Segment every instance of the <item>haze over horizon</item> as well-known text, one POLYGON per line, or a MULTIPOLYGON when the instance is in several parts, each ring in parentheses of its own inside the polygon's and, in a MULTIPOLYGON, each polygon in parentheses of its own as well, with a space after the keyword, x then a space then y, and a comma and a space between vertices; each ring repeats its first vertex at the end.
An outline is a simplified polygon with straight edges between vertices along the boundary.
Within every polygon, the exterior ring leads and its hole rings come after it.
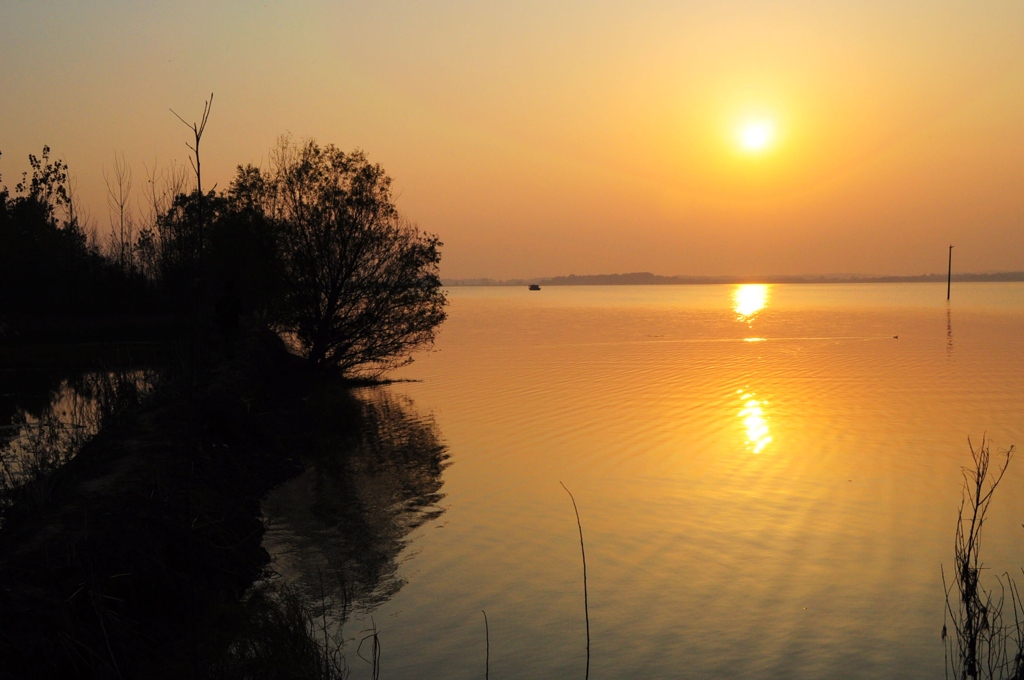
POLYGON ((1024 54, 1019 41, 1024 9, 1020 3, 882 2, 648 2, 625 8, 614 3, 454 2, 429 6, 404 2, 182 2, 141 5, 103 0, 87 3, 15 1, 0 7, 0 174, 11 189, 45 143, 70 165, 83 199, 101 229, 108 228, 103 172, 120 152, 132 166, 140 199, 147 164, 187 163, 189 132, 167 109, 196 121, 211 90, 216 96, 202 147, 205 187, 227 188, 237 164, 262 163, 280 133, 363 150, 392 176, 400 210, 444 241, 442 275, 447 278, 528 278, 583 273, 650 271, 665 275, 912 275, 945 271, 946 246, 954 243, 954 272, 1024 271, 1024 54))
MULTIPOLYGON (((760 282, 777 283, 776 279, 813 280, 823 279, 828 282, 839 281, 854 281, 860 279, 914 279, 939 277, 944 283, 948 273, 938 271, 909 274, 866 274, 854 272, 838 272, 779 274, 767 273, 745 274, 732 274, 728 273, 701 275, 677 274, 664 274, 647 271, 643 272, 564 273, 527 277, 513 277, 501 279, 494 277, 443 277, 443 282, 453 282, 465 285, 476 285, 472 282, 488 282, 492 284, 512 283, 516 285, 527 282, 539 282, 579 278, 592 280, 603 279, 656 279, 658 284, 663 279, 694 279, 701 283, 704 279, 714 282, 742 282, 755 283, 760 282)), ((952 277, 953 281, 974 280, 978 277, 994 277, 986 280, 1020 280, 1024 275, 1024 271, 999 270, 980 272, 968 272, 953 270, 952 277)))

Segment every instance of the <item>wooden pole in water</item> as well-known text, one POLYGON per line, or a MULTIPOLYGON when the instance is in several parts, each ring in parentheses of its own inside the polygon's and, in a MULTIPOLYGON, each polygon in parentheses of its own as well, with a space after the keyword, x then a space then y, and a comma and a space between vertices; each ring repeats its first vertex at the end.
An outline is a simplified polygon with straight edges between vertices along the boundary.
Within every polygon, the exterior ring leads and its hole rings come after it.
POLYGON ((951 244, 949 247, 949 260, 947 278, 947 301, 951 300, 950 299, 951 275, 951 264, 952 248, 955 247, 951 244))

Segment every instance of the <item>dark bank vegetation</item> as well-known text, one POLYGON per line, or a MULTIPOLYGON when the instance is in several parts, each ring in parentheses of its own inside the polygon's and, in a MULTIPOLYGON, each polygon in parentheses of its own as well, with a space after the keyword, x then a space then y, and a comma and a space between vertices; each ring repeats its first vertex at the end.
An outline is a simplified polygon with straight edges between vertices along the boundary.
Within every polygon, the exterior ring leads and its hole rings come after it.
POLYGON ((181 168, 147 169, 144 191, 136 194, 131 167, 120 157, 107 173, 111 230, 105 239, 76 200, 67 166, 44 149, 12 191, 0 183, 0 512, 0 677, 346 677, 339 630, 327 625, 328 610, 342 621, 354 595, 371 602, 400 588, 395 563, 408 531, 435 516, 445 453, 431 429, 386 400, 359 401, 350 387, 409 361, 409 351, 432 342, 446 303, 438 275, 441 243, 399 216, 385 171, 361 153, 282 138, 268 168, 240 167, 226 191, 201 191, 197 125, 193 185, 181 168), (307 591, 267 577, 260 503, 269 490, 299 473, 305 461, 316 461, 313 483, 328 490, 310 513, 339 536, 317 604, 307 591))
POLYGON ((310 369, 273 334, 258 334, 241 342, 235 361, 210 365, 196 386, 190 380, 161 374, 158 389, 138 398, 121 400, 112 417, 69 460, 20 486, 4 489, 0 550, 0 677, 268 677, 337 678, 347 674, 341 627, 354 607, 373 608, 403 586, 396 567, 409 532, 439 515, 441 477, 448 457, 433 426, 387 395, 364 391, 360 397, 335 378, 310 369), (262 501, 269 490, 292 478, 283 490, 304 499, 292 520, 297 549, 319 568, 320 579, 287 585, 267 572, 262 501))
POLYGON ((83 336, 89 336, 97 318, 139 317, 150 312, 154 301, 151 285, 139 274, 120 267, 107 257, 94 238, 90 240, 64 162, 50 159, 50 150, 44 146, 42 156, 29 156, 31 171, 25 173, 13 192, 0 182, 0 339, 8 343, 21 337, 34 338, 44 330, 56 327, 58 321, 79 327, 83 336))
POLYGON ((292 464, 268 423, 290 415, 287 384, 275 377, 271 350, 246 349, 246 354, 263 353, 256 369, 240 374, 223 368, 209 375, 196 390, 188 380, 164 382, 148 399, 124 409, 67 462, 41 478, 13 490, 0 535, 0 606, 6 614, 0 622, 0 674, 10 677, 199 677, 221 646, 239 597, 259 574, 264 557, 260 545, 259 497, 292 464), (269 388, 281 395, 280 401, 267 401, 269 388))
POLYGON ((282 139, 272 153, 269 167, 241 166, 225 192, 185 190, 186 175, 174 168, 150 171, 141 204, 134 197, 131 168, 116 156, 112 172, 107 173, 111 230, 105 248, 77 204, 66 164, 50 158, 49 149, 29 159, 31 169, 13 191, 0 189, 0 335, 5 343, 155 338, 221 335, 231 341, 242 315, 253 325, 278 332, 314 365, 350 375, 375 376, 407 361, 410 350, 431 342, 444 316, 445 299, 438 273, 441 243, 436 236, 423 233, 397 213, 386 172, 359 151, 346 153, 333 146, 282 139))
POLYGON ((980 556, 982 532, 994 493, 1002 479, 1013 456, 1014 448, 1005 451, 1001 460, 993 461, 987 441, 983 438, 977 449, 969 441, 973 466, 963 468, 963 484, 955 536, 953 573, 947 574, 943 568, 943 581, 946 594, 945 621, 941 633, 946 655, 947 676, 963 680, 1016 680, 1024 678, 1024 607, 1016 581, 1008 572, 996 576, 994 585, 986 585, 983 578, 985 567, 980 556))

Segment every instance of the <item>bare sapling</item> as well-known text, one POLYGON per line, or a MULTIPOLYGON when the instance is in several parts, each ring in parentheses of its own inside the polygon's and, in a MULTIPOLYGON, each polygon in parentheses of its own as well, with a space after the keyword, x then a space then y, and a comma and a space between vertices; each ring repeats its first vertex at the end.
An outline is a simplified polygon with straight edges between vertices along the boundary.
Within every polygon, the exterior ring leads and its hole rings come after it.
POLYGON ((997 588, 990 590, 983 585, 981 576, 985 568, 980 558, 981 535, 994 492, 1003 478, 1014 452, 1013 446, 1004 452, 1002 459, 993 465, 988 443, 984 437, 977 449, 968 441, 973 461, 973 468, 962 468, 963 482, 955 539, 953 580, 948 584, 944 568, 942 574, 946 597, 945 618, 942 633, 946 657, 947 675, 963 680, 978 680, 1015 679, 1024 677, 1024 628, 1020 595, 1013 579, 1007 574, 997 578, 997 588), (1007 594, 1010 599, 1012 622, 1003 617, 1007 594))

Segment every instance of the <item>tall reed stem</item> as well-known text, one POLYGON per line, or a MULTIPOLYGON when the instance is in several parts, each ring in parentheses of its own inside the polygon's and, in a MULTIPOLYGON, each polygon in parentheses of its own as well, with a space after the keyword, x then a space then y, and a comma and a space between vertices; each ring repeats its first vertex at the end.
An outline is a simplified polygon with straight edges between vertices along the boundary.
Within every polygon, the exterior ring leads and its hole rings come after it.
POLYGON ((585 680, 589 680, 590 650, 590 636, 589 613, 587 582, 587 570, 583 532, 577 505, 573 495, 561 481, 560 484, 569 495, 573 505, 577 521, 580 539, 583 568, 584 604, 586 628, 586 663, 585 680))
POLYGON ((485 623, 485 641, 486 645, 485 668, 485 680, 489 680, 489 628, 486 611, 482 610, 485 623))

